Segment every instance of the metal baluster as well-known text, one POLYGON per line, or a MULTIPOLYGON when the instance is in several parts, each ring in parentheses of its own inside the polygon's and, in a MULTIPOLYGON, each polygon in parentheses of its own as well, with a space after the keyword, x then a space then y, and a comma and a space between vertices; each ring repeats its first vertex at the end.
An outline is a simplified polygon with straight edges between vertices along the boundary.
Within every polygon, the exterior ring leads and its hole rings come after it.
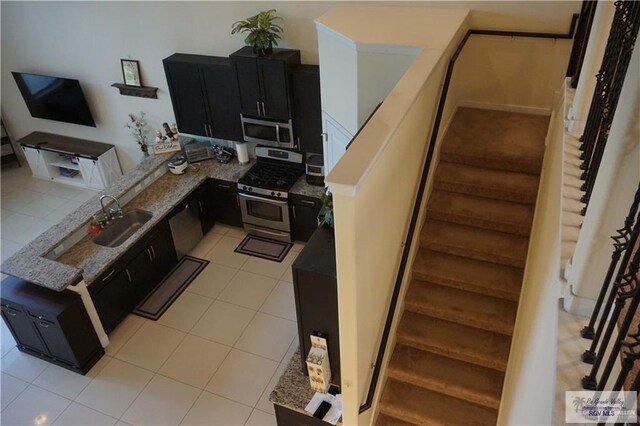
POLYGON ((605 297, 611 287, 610 284, 621 256, 624 251, 629 247, 629 241, 635 216, 636 216, 640 202, 640 182, 629 212, 625 219, 623 228, 616 230, 617 235, 611 237, 614 241, 614 250, 611 257, 612 259, 601 289, 595 306, 588 325, 581 330, 581 336, 588 339, 594 339, 594 326, 599 314, 605 297))
POLYGON ((638 289, 638 278, 637 274, 639 269, 640 261, 640 250, 637 250, 633 261, 630 266, 629 271, 625 276, 624 281, 624 285, 629 287, 629 295, 633 296, 627 312, 621 326, 618 331, 618 339, 615 343, 611 351, 606 365, 601 377, 598 390, 603 390, 619 354, 621 342, 625 339, 631 325, 634 316, 640 304, 640 292, 638 289))
POLYGON ((622 261, 620 265, 610 293, 606 303, 590 348, 582 354, 582 361, 586 363, 593 364, 596 359, 595 355, 602 333, 607 322, 607 318, 613 304, 614 299, 632 255, 632 249, 628 249, 635 246, 637 240, 640 234, 640 215, 638 215, 633 229, 622 261))
MULTIPOLYGON (((590 374, 582 378, 582 385, 584 389, 598 390, 602 390, 608 379, 612 367, 620 347, 620 336, 624 339, 630 324, 630 320, 626 323, 630 312, 632 317, 640 302, 640 294, 637 290, 637 280, 636 276, 640 262, 640 250, 637 250, 627 272, 623 272, 623 276, 614 285, 617 297, 615 307, 610 319, 598 353, 594 361, 590 374), (622 328, 618 331, 618 338, 615 342, 608 361, 602 376, 599 381, 596 378, 599 368, 603 360, 610 340, 615 328, 622 309, 629 298, 633 298, 622 328)), ((633 250, 628 250, 628 254, 633 250)))
POLYGON ((597 1, 583 0, 579 17, 580 16, 572 49, 566 75, 568 77, 572 77, 570 84, 572 88, 576 88, 578 83, 586 51, 597 4, 597 1))
POLYGON ((581 189, 586 192, 581 200, 586 204, 581 214, 585 215, 603 155, 622 89, 640 25, 640 2, 628 1, 617 1, 616 6, 616 11, 609 40, 607 44, 607 50, 611 47, 611 55, 607 58, 607 53, 603 61, 603 68, 607 68, 606 76, 609 80, 603 87, 607 90, 601 95, 605 96, 602 111, 598 121, 598 132, 585 141, 584 160, 582 167, 586 170, 582 177, 586 181, 581 189), (606 59, 609 60, 608 68, 604 66, 606 59), (612 40, 616 41, 616 45, 609 45, 612 40), (615 37, 610 36, 615 33, 615 37))

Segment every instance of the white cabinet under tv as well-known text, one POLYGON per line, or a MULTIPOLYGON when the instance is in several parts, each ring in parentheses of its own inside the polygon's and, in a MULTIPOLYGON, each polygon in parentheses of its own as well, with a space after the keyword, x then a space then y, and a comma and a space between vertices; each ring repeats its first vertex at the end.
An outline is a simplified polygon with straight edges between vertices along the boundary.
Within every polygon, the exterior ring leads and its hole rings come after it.
POLYGON ((39 132, 34 132, 19 141, 21 145, 30 168, 34 177, 90 189, 100 190, 112 184, 122 173, 114 145, 39 132))

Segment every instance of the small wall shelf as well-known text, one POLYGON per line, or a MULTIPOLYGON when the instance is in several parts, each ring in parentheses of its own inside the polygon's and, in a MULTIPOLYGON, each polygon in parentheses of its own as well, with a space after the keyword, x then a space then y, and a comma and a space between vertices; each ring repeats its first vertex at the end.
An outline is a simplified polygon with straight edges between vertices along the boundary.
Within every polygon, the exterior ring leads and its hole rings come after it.
POLYGON ((115 87, 119 89, 121 95, 133 96, 140 97, 157 99, 157 92, 158 88, 154 87, 141 87, 131 86, 120 83, 115 83, 110 86, 115 87))

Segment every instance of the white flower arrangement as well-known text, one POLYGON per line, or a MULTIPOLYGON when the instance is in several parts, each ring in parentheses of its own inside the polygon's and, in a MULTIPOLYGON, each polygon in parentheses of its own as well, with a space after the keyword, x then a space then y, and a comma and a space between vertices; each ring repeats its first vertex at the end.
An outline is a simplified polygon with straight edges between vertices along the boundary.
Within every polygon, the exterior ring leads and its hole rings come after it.
POLYGON ((132 130, 131 134, 134 138, 136 142, 139 146, 142 152, 146 155, 148 155, 148 140, 147 135, 149 131, 145 117, 147 115, 141 111, 139 117, 131 113, 129 114, 130 122, 125 125, 128 128, 132 130))

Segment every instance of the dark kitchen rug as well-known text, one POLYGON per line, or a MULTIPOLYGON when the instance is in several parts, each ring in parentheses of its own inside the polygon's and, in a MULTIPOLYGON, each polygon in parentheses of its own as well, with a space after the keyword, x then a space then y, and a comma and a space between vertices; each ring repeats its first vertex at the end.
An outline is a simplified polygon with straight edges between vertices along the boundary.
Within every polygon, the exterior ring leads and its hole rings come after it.
POLYGON ((158 320, 189 285, 209 263, 209 261, 186 255, 185 255, 165 278, 147 297, 140 302, 133 312, 136 315, 153 320, 158 320))
POLYGON ((286 256, 292 246, 292 243, 287 243, 252 235, 247 235, 235 250, 235 252, 261 258, 277 262, 281 262, 286 256))

